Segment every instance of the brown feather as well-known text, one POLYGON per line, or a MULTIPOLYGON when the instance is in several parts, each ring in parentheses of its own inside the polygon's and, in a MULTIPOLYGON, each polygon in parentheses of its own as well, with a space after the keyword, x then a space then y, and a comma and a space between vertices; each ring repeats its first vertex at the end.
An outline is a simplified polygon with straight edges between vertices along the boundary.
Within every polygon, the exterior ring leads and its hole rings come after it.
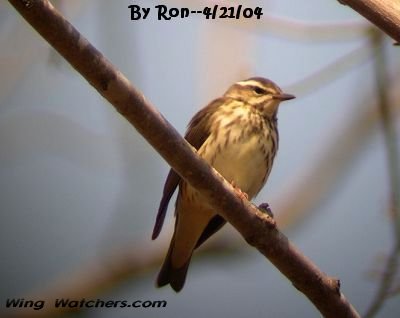
POLYGON ((189 123, 187 131, 185 135, 185 139, 197 150, 201 147, 208 137, 209 137, 211 128, 211 122, 210 118, 215 112, 215 110, 226 102, 226 98, 218 98, 211 102, 206 107, 202 109, 198 112, 196 114, 189 123))
POLYGON ((161 287, 170 284, 173 289, 178 293, 183 287, 185 282, 188 269, 190 262, 190 257, 187 261, 181 268, 174 268, 171 263, 171 256, 174 244, 175 238, 175 232, 172 238, 169 249, 157 278, 156 285, 157 287, 161 287))
POLYGON ((170 169, 169 173, 166 180, 164 187, 162 199, 161 199, 157 215, 155 224, 152 235, 153 240, 157 238, 161 231, 165 218, 169 202, 179 183, 182 178, 172 169, 170 169))
POLYGON ((196 244, 195 248, 197 248, 202 244, 210 237, 225 225, 226 221, 221 216, 217 215, 216 214, 210 221, 207 226, 204 230, 196 244))

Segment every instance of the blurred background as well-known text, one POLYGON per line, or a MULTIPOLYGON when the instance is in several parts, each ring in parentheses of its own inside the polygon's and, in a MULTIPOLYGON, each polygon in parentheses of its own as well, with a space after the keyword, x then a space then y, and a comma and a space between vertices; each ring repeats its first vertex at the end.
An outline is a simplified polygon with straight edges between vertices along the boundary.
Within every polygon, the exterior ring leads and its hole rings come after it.
MULTIPOLYGON (((207 20, 201 16, 159 22, 153 14, 145 20, 131 21, 128 5, 135 4, 153 8, 159 4, 200 9, 217 1, 148 1, 62 0, 53 2, 74 26, 125 74, 182 134, 194 113, 214 98, 221 95, 235 81, 256 75, 269 78, 298 98, 282 106, 279 113, 280 149, 268 182, 255 201, 269 203, 283 232, 326 273, 341 279, 342 291, 360 313, 370 312, 371 317, 398 317, 400 310, 399 247, 396 243, 399 190, 398 172, 400 77, 399 50, 390 38, 381 34, 357 13, 335 1, 300 0, 296 1, 218 1, 220 5, 242 4, 250 7, 261 6, 264 14, 260 20, 207 20)), ((173 221, 172 203, 161 237, 153 242, 150 237, 168 166, 132 127, 107 103, 4 1, 0 3, 0 250, 0 309, 4 310, 8 298, 49 299, 44 309, 26 314, 56 317, 62 313, 49 303, 54 298, 118 300, 167 300, 166 308, 107 308, 68 313, 67 317, 172 317, 188 315, 192 317, 219 316, 244 317, 319 317, 318 311, 283 275, 228 225, 194 255, 184 290, 178 295, 168 287, 156 290, 154 282, 172 233, 173 221)))

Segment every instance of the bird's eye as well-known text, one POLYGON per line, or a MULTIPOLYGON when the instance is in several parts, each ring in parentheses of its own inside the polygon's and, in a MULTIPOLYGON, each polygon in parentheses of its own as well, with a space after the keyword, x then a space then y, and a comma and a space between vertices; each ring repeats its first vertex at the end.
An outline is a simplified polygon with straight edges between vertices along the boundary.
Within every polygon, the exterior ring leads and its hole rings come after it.
POLYGON ((256 86, 255 88, 254 86, 254 91, 255 93, 260 95, 262 94, 266 94, 266 91, 265 90, 261 88, 256 86))

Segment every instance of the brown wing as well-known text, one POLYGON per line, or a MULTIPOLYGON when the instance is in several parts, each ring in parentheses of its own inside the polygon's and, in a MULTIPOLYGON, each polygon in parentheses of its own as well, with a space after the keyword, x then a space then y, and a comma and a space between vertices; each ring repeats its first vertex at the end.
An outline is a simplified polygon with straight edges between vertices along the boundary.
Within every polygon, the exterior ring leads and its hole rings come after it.
POLYGON ((224 103, 225 98, 220 98, 213 101, 205 107, 198 112, 194 116, 189 123, 187 131, 185 135, 185 139, 197 150, 199 149, 210 135, 211 122, 210 117, 214 114, 216 109, 224 103))
MULTIPOLYGON (((189 123, 187 131, 185 135, 185 139, 197 150, 199 149, 208 137, 210 133, 210 117, 214 112, 224 101, 222 98, 215 100, 197 113, 189 123)), ((164 186, 162 199, 161 199, 152 236, 152 240, 156 239, 161 231, 164 221, 169 202, 173 194, 181 181, 181 177, 171 168, 168 175, 164 186)))
POLYGON ((153 240, 157 238, 161 231, 164 221, 169 202, 179 183, 181 178, 174 170, 170 169, 169 173, 166 180, 163 191, 163 195, 160 203, 152 236, 153 240))

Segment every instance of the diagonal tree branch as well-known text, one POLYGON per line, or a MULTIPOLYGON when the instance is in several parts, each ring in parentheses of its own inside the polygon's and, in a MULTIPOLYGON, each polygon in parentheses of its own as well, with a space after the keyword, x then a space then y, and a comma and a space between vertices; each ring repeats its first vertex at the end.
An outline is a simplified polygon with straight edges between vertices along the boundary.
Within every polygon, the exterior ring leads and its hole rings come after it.
POLYGON ((14 7, 31 25, 44 38, 108 101, 125 117, 182 177, 202 194, 205 201, 214 208, 239 231, 249 244, 255 247, 273 263, 293 284, 297 289, 304 293, 325 317, 360 317, 356 311, 339 290, 340 285, 337 279, 329 277, 320 270, 306 257, 299 252, 277 228, 275 222, 249 202, 238 197, 233 190, 231 185, 197 155, 193 149, 168 122, 122 74, 67 21, 45 0, 8 0, 14 7))
POLYGON ((367 19, 374 24, 391 37, 399 43, 400 43, 400 1, 376 0, 337 0, 342 4, 349 6, 367 19))

